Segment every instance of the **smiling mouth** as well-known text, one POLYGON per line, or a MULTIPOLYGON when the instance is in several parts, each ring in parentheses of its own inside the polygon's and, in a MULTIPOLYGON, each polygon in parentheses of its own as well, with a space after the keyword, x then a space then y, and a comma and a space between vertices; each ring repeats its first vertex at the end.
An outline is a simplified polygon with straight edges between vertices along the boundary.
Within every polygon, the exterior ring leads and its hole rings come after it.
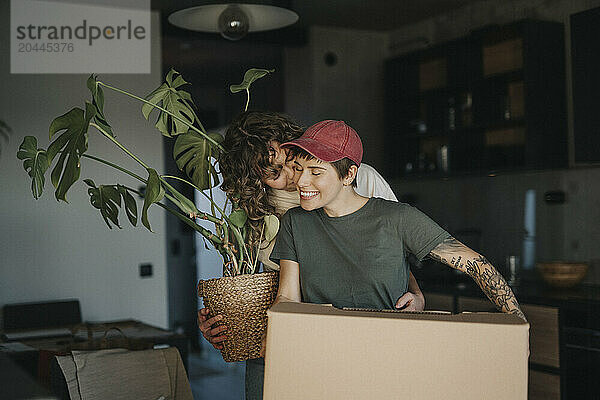
POLYGON ((308 200, 313 198, 317 196, 320 193, 317 191, 300 191, 300 196, 302 200, 308 200))

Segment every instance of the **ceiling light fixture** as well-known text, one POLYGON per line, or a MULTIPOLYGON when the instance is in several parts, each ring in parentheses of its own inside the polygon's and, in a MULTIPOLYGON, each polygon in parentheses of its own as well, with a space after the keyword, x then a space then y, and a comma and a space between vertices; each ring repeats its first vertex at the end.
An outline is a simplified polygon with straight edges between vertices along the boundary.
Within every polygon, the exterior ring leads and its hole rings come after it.
POLYGON ((167 18, 170 23, 181 28, 195 31, 220 33, 225 38, 231 40, 239 40, 249 32, 267 31, 284 27, 295 23, 299 17, 295 12, 284 8, 266 5, 250 4, 216 4, 193 7, 174 12, 167 18))

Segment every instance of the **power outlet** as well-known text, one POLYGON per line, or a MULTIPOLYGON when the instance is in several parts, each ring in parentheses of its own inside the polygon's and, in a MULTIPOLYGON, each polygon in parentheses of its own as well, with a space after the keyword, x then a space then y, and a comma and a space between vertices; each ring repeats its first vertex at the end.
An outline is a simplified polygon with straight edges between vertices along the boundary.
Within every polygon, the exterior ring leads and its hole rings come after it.
POLYGON ((139 271, 140 277, 144 278, 151 277, 153 274, 153 267, 151 263, 145 263, 139 265, 139 271))

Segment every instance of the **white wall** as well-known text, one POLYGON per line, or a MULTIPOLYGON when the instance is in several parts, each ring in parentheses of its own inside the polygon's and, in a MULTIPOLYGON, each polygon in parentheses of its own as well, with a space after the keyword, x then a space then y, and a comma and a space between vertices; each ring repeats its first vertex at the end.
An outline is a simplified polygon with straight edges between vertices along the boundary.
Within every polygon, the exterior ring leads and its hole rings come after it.
MULTIPOLYGON (((5 56, 0 67, 2 90, 0 97, 0 118, 10 125, 14 132, 8 144, 3 143, 3 152, 0 161, 0 247, 2 254, 0 265, 0 304, 74 298, 80 299, 84 320, 107 320, 132 318, 163 327, 167 327, 165 213, 156 206, 150 208, 149 217, 155 234, 142 227, 129 227, 125 215, 121 215, 122 229, 108 229, 97 210, 90 205, 85 183, 75 183, 67 195, 70 205, 55 200, 48 172, 44 195, 36 201, 32 196, 29 179, 16 155, 17 150, 25 135, 36 135, 40 147, 48 147, 48 127, 52 119, 76 106, 81 107, 90 96, 86 86, 87 75, 10 75, 9 56, 5 56), (139 263, 153 263, 154 277, 143 279, 139 277, 139 263)), ((140 104, 115 93, 105 93, 106 100, 105 113, 112 125, 119 140, 143 160, 161 172, 163 168, 162 136, 140 114, 140 104)), ((151 75, 103 75, 99 79, 137 94, 145 95, 158 86, 162 79, 159 17, 152 14, 152 58, 151 75)), ((88 153, 117 162, 142 175, 146 172, 95 132, 90 132, 88 153)), ((137 188, 138 184, 121 173, 83 158, 81 178, 93 178, 97 184, 121 183, 137 188)), ((9 1, 1 4, 2 38, 0 42, 0 54, 9 55, 9 1)))

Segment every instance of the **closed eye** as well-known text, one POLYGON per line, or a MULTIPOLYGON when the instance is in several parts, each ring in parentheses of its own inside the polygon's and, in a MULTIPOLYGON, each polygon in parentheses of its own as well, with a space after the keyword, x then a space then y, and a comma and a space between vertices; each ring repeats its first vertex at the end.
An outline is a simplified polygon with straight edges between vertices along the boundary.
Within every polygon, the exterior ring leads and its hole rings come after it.
POLYGON ((271 165, 264 170, 263 175, 264 178, 269 179, 275 180, 278 179, 281 174, 283 167, 280 165, 271 165))

